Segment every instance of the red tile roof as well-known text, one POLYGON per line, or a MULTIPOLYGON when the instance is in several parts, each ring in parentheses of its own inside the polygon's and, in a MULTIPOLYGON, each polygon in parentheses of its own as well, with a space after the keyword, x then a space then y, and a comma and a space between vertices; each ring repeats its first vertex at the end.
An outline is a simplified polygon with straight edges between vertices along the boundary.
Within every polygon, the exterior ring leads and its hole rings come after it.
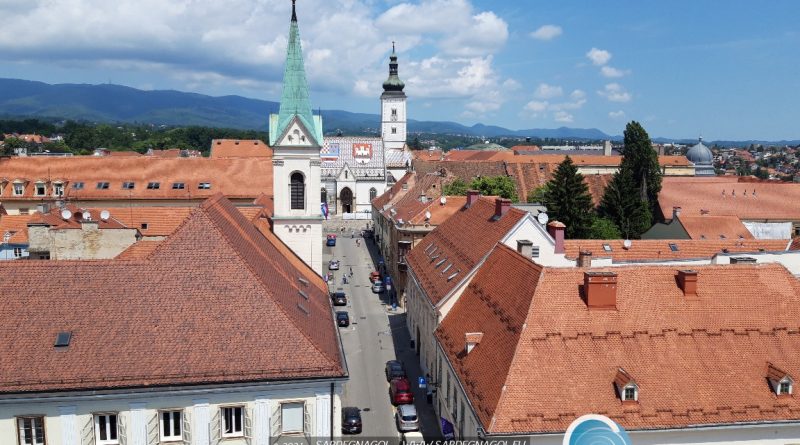
POLYGON ((744 221, 751 220, 800 220, 800 205, 796 205, 800 200, 800 184, 794 183, 766 182, 755 183, 739 182, 738 177, 717 177, 709 179, 697 178, 664 178, 659 198, 659 204, 664 218, 671 219, 673 207, 682 207, 681 216, 700 216, 704 214, 711 216, 719 216, 724 215, 735 216, 744 221))
MULTIPOLYGON (((11 235, 8 241, 13 244, 28 244, 27 222, 31 219, 32 215, 12 215, 0 214, 0 237, 3 237, 7 232, 11 235)), ((0 242, 2 242, 2 238, 0 238, 0 242)))
POLYGON ((737 216, 715 216, 705 215, 703 216, 681 216, 678 218, 680 223, 692 239, 755 239, 737 216))
POLYGON ((210 158, 216 158, 265 157, 272 158, 272 150, 265 142, 258 140, 243 140, 221 139, 214 139, 211 144, 210 158))
POLYGON ((591 251, 594 257, 611 257, 614 262, 639 261, 654 261, 700 259, 709 259, 727 249, 728 253, 743 253, 764 251, 773 252, 786 251, 790 240, 774 240, 734 239, 722 240, 718 239, 700 240, 632 240, 630 249, 625 249, 623 240, 574 240, 565 240, 565 253, 567 258, 576 259, 581 251, 591 251), (671 248, 671 243, 677 246, 677 251, 671 248), (612 251, 605 250, 604 245, 608 245, 612 251))
POLYGON ((408 172, 390 188, 381 195, 372 200, 373 207, 379 211, 382 211, 384 206, 405 195, 405 194, 414 183, 416 175, 412 172, 408 172))
POLYGON ((8 393, 214 383, 227 383, 345 376, 345 370, 328 294, 306 278, 315 275, 309 268, 299 269, 226 199, 219 195, 204 202, 169 238, 161 243, 145 261, 11 261, 0 263, 0 294, 16 296, 7 300, 0 311, 0 391, 8 393), (73 335, 70 347, 58 350, 53 345, 57 332, 70 331, 73 335))
POLYGON ((418 244, 413 248, 406 258, 409 270, 417 279, 423 291, 433 304, 438 304, 494 247, 527 213, 512 207, 499 219, 495 221, 495 200, 482 196, 470 208, 459 210, 430 233, 418 244))
POLYGON ((582 296, 583 269, 544 269, 541 274, 521 272, 509 249, 498 248, 484 265, 495 273, 481 270, 435 332, 483 425, 490 434, 560 433, 577 417, 586 413, 603 413, 630 430, 788 420, 800 421, 800 398, 777 398, 767 383, 767 363, 773 363, 796 378, 800 373, 800 331, 796 325, 800 314, 800 283, 781 264, 698 266, 697 297, 686 299, 678 285, 676 267, 625 267, 604 270, 617 273, 616 310, 588 310, 582 296), (620 368, 626 370, 639 386, 639 404, 622 404, 612 386, 620 368), (484 331, 482 342, 464 357, 464 333, 484 331))
POLYGON ((164 240, 143 240, 135 243, 119 254, 116 258, 118 260, 143 260, 149 257, 164 240))
POLYGON ((78 200, 177 199, 203 199, 220 192, 231 198, 254 198, 262 194, 272 195, 272 162, 270 158, 249 158, 227 159, 135 157, 105 157, 88 156, 82 157, 48 158, 42 157, 17 157, 0 159, 0 200, 6 201, 42 199, 33 195, 36 181, 45 181, 48 185, 48 194, 52 197, 52 183, 59 180, 65 181, 65 198, 78 200), (26 181, 25 194, 20 197, 12 195, 12 183, 17 180, 26 181), (123 182, 135 182, 134 190, 123 189, 123 182), (109 189, 102 190, 97 188, 98 182, 109 182, 109 189), (148 182, 160 182, 160 189, 148 189, 148 182), (199 189, 199 183, 210 182, 211 189, 199 189), (79 190, 73 187, 74 182, 84 182, 84 188, 79 190), (185 189, 173 189, 173 183, 184 183, 185 189))

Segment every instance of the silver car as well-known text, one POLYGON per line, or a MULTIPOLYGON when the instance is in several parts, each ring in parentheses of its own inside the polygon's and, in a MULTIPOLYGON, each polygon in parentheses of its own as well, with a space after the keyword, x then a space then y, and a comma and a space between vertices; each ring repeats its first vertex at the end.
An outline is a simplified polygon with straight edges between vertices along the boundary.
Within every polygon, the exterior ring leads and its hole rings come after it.
POLYGON ((375 293, 381 293, 385 291, 385 287, 384 284, 381 280, 377 280, 373 283, 372 288, 372 292, 375 293))
POLYGON ((419 422, 415 406, 410 404, 405 405, 399 405, 395 414, 397 428, 399 432, 414 431, 419 431, 419 422))

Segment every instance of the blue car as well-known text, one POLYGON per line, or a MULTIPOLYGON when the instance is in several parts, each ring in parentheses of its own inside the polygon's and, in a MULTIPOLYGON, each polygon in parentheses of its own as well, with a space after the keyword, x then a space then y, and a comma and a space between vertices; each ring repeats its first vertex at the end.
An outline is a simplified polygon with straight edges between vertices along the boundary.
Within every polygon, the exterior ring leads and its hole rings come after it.
POLYGON ((336 235, 330 234, 328 236, 327 234, 326 245, 327 246, 335 246, 336 244, 336 235))

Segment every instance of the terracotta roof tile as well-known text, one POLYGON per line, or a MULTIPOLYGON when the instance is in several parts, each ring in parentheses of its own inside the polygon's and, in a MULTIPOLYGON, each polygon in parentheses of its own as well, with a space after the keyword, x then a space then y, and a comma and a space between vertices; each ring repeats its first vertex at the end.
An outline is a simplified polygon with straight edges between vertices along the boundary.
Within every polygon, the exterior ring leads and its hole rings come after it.
POLYGON ((222 139, 216 139, 211 142, 210 158, 238 158, 243 157, 247 158, 256 157, 263 157, 272 158, 272 150, 265 142, 258 140, 244 140, 222 139))
POLYGON ((219 195, 204 202, 168 239, 159 244, 145 261, 11 261, 0 263, 0 295, 15 295, 0 308, 0 391, 7 393, 213 383, 223 383, 345 376, 345 371, 328 293, 304 279, 314 272, 299 269, 226 199, 219 195), (57 332, 73 332, 71 345, 62 351, 52 347, 57 332))
POLYGON ((703 216, 681 216, 678 218, 680 223, 692 239, 754 239, 753 236, 737 216, 715 216, 705 215, 703 216))
POLYGON ((395 199, 399 199, 410 188, 411 184, 414 180, 415 176, 414 172, 408 172, 383 194, 375 198, 372 202, 373 207, 379 211, 382 211, 383 207, 391 202, 395 199))
POLYGON ((135 243, 119 254, 115 259, 120 260, 143 260, 148 258, 153 252, 164 240, 143 240, 135 243))
POLYGON ((28 244, 27 222, 31 219, 31 215, 0 215, 0 237, 4 236, 6 233, 10 233, 9 243, 18 244, 28 244))
POLYGON ((406 258, 410 270, 418 280, 424 292, 433 304, 437 304, 463 279, 527 213, 512 207, 500 220, 495 220, 495 203, 493 199, 481 196, 470 208, 459 210, 430 233, 412 249, 406 258))
POLYGON ((565 253, 567 258, 576 259, 581 251, 591 251, 594 257, 610 257, 615 262, 638 261, 653 261, 699 259, 708 259, 719 253, 736 253, 758 252, 763 251, 772 252, 785 251, 790 240, 774 240, 734 239, 722 240, 718 239, 702 240, 632 240, 631 248, 625 249, 623 240, 574 240, 565 240, 565 253), (605 244, 611 247, 611 252, 605 249, 605 244))
MULTIPOLYGON (((678 285, 676 267, 646 266, 605 269, 617 273, 616 310, 588 310, 582 297, 583 269, 543 269, 531 291, 530 274, 501 272, 513 268, 513 259, 506 258, 498 265, 487 260, 484 266, 503 278, 498 279, 481 269, 435 333, 454 366, 482 423, 489 433, 520 434, 535 432, 563 432, 576 417, 588 411, 607 415, 629 430, 675 428, 703 425, 787 420, 800 421, 800 398, 777 399, 766 381, 767 363, 780 363, 780 368, 792 373, 800 369, 800 333, 796 325, 800 312, 800 283, 780 264, 707 266, 698 267, 697 297, 686 299, 678 285), (612 386, 623 368, 639 385, 639 404, 623 405, 612 386), (485 332, 480 345, 463 358, 463 334, 475 331, 485 332)), ((491 257, 507 258, 510 249, 503 253, 496 250, 491 257)))

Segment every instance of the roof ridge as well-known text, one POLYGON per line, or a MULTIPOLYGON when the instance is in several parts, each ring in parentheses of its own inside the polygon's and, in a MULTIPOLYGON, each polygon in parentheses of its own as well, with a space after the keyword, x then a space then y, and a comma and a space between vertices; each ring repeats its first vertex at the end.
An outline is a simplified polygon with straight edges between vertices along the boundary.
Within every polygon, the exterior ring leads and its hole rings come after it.
POLYGON ((620 331, 590 332, 581 332, 574 335, 566 335, 562 332, 546 332, 536 337, 530 337, 530 342, 544 342, 556 337, 562 342, 584 340, 598 341, 607 340, 627 340, 641 337, 650 339, 657 338, 663 338, 669 335, 684 337, 704 336, 709 338, 720 337, 727 335, 745 336, 756 335, 767 335, 771 336, 784 335, 800 335, 800 327, 781 326, 769 329, 759 328, 746 328, 742 329, 726 328, 721 328, 717 330, 710 330, 706 328, 700 328, 685 330, 679 330, 679 328, 664 328, 651 332, 647 330, 635 330, 624 333, 620 331))

